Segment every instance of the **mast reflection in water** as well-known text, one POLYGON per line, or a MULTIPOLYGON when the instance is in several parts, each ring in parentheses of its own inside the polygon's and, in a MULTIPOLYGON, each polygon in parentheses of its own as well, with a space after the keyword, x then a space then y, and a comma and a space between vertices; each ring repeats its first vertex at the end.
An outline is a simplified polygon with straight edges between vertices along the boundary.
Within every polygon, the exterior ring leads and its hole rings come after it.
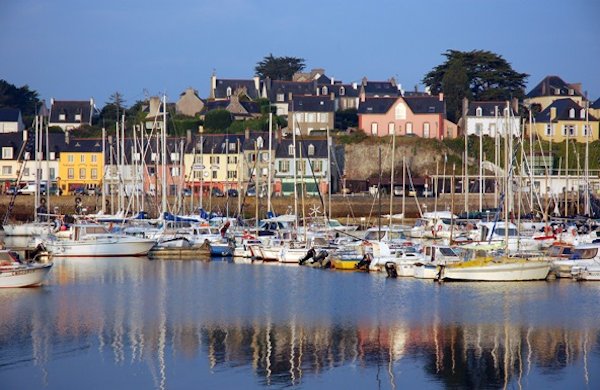
POLYGON ((0 290, 0 382, 3 389, 41 388, 176 388, 189 387, 250 388, 298 386, 308 388, 397 388, 401 387, 460 388, 551 387, 600 388, 599 317, 594 309, 600 295, 600 285, 565 282, 470 284, 438 284, 412 279, 389 280, 381 275, 332 272, 304 268, 197 261, 151 261, 136 258, 88 260, 66 259, 57 262, 48 283, 41 288, 0 290))

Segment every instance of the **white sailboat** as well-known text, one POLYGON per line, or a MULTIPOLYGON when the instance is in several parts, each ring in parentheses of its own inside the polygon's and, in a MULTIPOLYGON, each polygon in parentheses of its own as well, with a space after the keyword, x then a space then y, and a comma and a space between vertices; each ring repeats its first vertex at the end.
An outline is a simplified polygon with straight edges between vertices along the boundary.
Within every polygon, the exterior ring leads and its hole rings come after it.
POLYGON ((51 263, 43 263, 45 264, 34 263, 24 264, 18 261, 12 252, 8 250, 0 250, 0 288, 11 288, 35 286, 40 285, 45 279, 53 264, 51 263))

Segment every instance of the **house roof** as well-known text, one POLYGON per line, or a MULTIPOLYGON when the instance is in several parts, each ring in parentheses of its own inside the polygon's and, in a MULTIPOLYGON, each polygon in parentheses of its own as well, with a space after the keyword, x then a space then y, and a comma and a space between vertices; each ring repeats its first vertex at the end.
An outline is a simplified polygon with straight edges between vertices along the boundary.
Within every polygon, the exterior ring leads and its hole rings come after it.
POLYGON ((365 99, 365 101, 360 103, 358 110, 358 114, 382 114, 387 113, 392 106, 397 100, 397 98, 369 98, 365 99))
POLYGON ((90 101, 61 101, 55 100, 52 105, 51 109, 50 120, 49 118, 50 123, 91 123, 91 116, 93 113, 94 107, 90 101), (81 120, 76 120, 74 116, 77 114, 81 115, 81 120), (66 115, 64 120, 59 119, 61 114, 66 115))
POLYGON ((368 95, 377 95, 381 96, 384 95, 395 96, 399 96, 400 92, 395 84, 390 81, 366 81, 363 85, 364 92, 368 95))
POLYGON ((327 94, 333 93, 337 97, 359 97, 359 89, 350 84, 337 84, 318 85, 319 90, 321 94, 325 95, 322 89, 326 87, 327 94), (340 94, 341 88, 344 88, 344 95, 340 94))
MULTIPOLYGON (((303 158, 327 158, 327 139, 314 139, 300 140, 296 139, 296 157, 300 159, 300 152, 303 158), (311 144, 314 148, 314 154, 310 155, 308 153, 309 147, 311 144)), ((294 158, 289 152, 289 146, 293 145, 293 141, 289 139, 282 139, 275 145, 275 158, 294 158)))
POLYGON ((254 79, 217 79, 214 94, 215 99, 227 99, 230 95, 229 96, 226 89, 231 88, 231 96, 236 92, 234 91, 241 89, 245 89, 247 96, 251 99, 257 99, 259 96, 259 92, 256 87, 254 79))
POLYGON ((328 96, 294 96, 291 103, 290 111, 297 112, 334 112, 334 101, 328 96))
POLYGON ((527 98, 531 98, 547 96, 582 96, 578 85, 568 84, 558 76, 547 76, 526 95, 527 98))
MULTIPOLYGON (((205 114, 210 111, 219 109, 226 110, 230 104, 232 100, 216 100, 212 101, 207 101, 202 109, 201 114, 205 114)), ((258 103, 251 101, 245 101, 241 100, 243 101, 239 101, 239 104, 246 110, 248 114, 260 114, 260 106, 258 103)), ((241 115, 238 113, 232 113, 235 115, 241 115)))
POLYGON ((441 102, 438 96, 414 96, 410 97, 404 97, 404 99, 414 114, 443 114, 445 111, 445 105, 443 99, 441 102))
MULTIPOLYGON (((552 121, 555 122, 564 120, 575 121, 585 121, 587 118, 581 118, 581 114, 582 107, 570 98, 556 100, 549 106, 535 116, 535 121, 538 123, 551 123, 551 111, 554 107, 556 110, 556 117, 552 121), (571 109, 575 109, 575 113, 574 117, 570 117, 569 113, 571 109)), ((588 115, 588 121, 596 121, 597 119, 591 115, 588 115)))
POLYGON ((0 122, 18 122, 21 114, 19 109, 13 108, 0 108, 0 122))
POLYGON ((597 99, 597 100, 590 105, 590 108, 595 109, 600 109, 600 98, 597 99))
POLYGON ((316 90, 316 84, 314 81, 304 82, 299 82, 279 80, 270 80, 270 86, 269 97, 272 102, 277 102, 277 94, 284 94, 284 100, 287 101, 289 100, 289 92, 292 96, 303 95, 313 95, 316 90))
POLYGON ((477 108, 482 108, 482 117, 496 117, 496 109, 499 116, 502 116, 504 108, 506 108, 506 102, 500 101, 470 101, 468 107, 467 116, 476 116, 476 112, 477 108))

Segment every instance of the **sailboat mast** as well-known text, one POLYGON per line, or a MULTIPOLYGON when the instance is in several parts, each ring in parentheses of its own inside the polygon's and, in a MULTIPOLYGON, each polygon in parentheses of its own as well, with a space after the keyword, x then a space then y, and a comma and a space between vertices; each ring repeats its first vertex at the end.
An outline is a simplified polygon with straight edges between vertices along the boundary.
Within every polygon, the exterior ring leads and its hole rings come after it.
POLYGON ((268 149, 269 147, 268 156, 268 168, 267 172, 268 172, 267 195, 267 205, 268 211, 272 211, 271 197, 272 191, 272 170, 273 166, 272 161, 272 112, 269 112, 269 132, 268 149))
POLYGON ((105 162, 106 154, 106 130, 104 126, 102 129, 102 149, 103 167, 103 171, 104 173, 102 177, 101 196, 101 209, 103 214, 106 213, 106 191, 107 189, 105 184, 106 172, 106 166, 105 162))
MULTIPOLYGON (((296 139, 295 112, 294 111, 293 119, 292 132, 293 154, 293 166, 294 172, 293 170, 294 192, 294 214, 295 220, 294 222, 296 233, 298 229, 298 204, 297 181, 297 162, 296 139)), ((258 187, 257 189, 257 197, 258 195, 258 187)))
POLYGON ((161 132, 162 137, 161 164, 162 162, 161 172, 162 176, 161 191, 162 189, 161 198, 161 215, 163 218, 167 210, 167 199, 166 176, 166 165, 167 161, 166 156, 166 128, 167 124, 166 115, 166 96, 167 95, 163 94, 163 117, 162 134, 161 132))
POLYGON ((389 214, 390 216, 389 225, 391 229, 393 218, 392 220, 393 212, 393 207, 394 185, 394 179, 395 157, 395 146, 396 136, 395 126, 392 135, 392 157, 391 162, 390 185, 390 209, 389 214))

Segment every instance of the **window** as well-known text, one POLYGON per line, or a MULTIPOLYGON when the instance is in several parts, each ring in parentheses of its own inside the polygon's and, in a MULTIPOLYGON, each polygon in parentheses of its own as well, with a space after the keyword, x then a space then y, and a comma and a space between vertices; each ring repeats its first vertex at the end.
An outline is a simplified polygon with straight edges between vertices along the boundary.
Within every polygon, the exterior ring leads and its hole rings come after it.
POLYGON ((307 152, 308 156, 313 156, 315 153, 315 148, 313 144, 310 144, 308 147, 308 148, 307 152))
POLYGON ((395 133, 395 126, 394 122, 390 122, 388 125, 388 131, 389 135, 391 135, 395 133))
POLYGON ((86 177, 86 169, 84 168, 80 168, 79 173, 79 179, 85 179, 86 177))
POLYGON ((67 154, 67 159, 68 163, 74 163, 74 155, 70 154, 68 156, 67 154))
POLYGON ((30 174, 30 169, 28 168, 24 168, 23 171, 23 175, 25 176, 29 176, 30 174))
POLYGON ((284 100, 284 94, 280 94, 282 93, 278 94, 277 95, 276 100, 279 102, 283 102, 284 100))
POLYGON ((179 153, 171 153, 170 158, 171 156, 171 161, 174 162, 180 161, 179 160, 179 153))
POLYGON ((151 153, 151 160, 152 162, 156 161, 157 157, 157 153, 151 153))
POLYGON ((374 122, 372 123, 371 124, 371 131, 372 135, 377 135, 378 131, 378 123, 374 122))
POLYGON ((227 97, 231 97, 232 93, 232 91, 231 87, 227 87, 226 94, 227 97))
POLYGON ((50 160, 55 160, 56 158, 56 152, 50 152, 50 160))
POLYGON ((317 161, 313 161, 313 172, 315 173, 319 173, 323 171, 323 161, 319 160, 317 161))
POLYGON ((24 154, 24 158, 25 160, 29 160, 31 159, 30 152, 25 152, 24 154))
POLYGON ((203 160, 202 162, 202 156, 197 155, 195 156, 194 157, 194 163, 197 164, 202 164, 203 160))
POLYGON ((85 155, 81 154, 83 155, 80 155, 80 163, 85 163, 85 155))
MULTIPOLYGON (((426 121, 423 125, 423 137, 425 138, 429 138, 430 136, 430 124, 427 122, 426 121)), ((478 132, 480 135, 482 131, 482 125, 480 125, 481 127, 478 132)))
POLYGON ((553 135, 553 131, 552 124, 546 124, 545 129, 545 135, 547 136, 551 136, 553 135))
POLYGON ((154 176, 156 173, 155 167, 153 166, 148 166, 148 172, 149 176, 154 176))
POLYGON ((81 121, 81 114, 75 114, 75 121, 81 121))
POLYGON ((308 113, 308 117, 307 122, 311 122, 312 123, 316 122, 316 114, 314 113, 308 113))
POLYGON ((323 86, 322 89, 322 93, 323 95, 327 95, 328 93, 328 88, 325 86, 323 86))
MULTIPOLYGON (((91 162, 93 163, 97 163, 97 155, 93 154, 95 155, 91 155, 91 162)), ((139 159, 139 153, 136 153, 136 156, 135 156, 138 161, 139 159)))
POLYGON ((12 173, 12 167, 10 166, 2 166, 2 174, 5 175, 11 175, 12 173))
POLYGON ((261 155, 261 159, 263 162, 267 162, 269 159, 269 152, 262 152, 261 155))
POLYGON ((237 164, 237 156, 228 156, 227 161, 228 164, 237 164))
POLYGON ((55 168, 49 168, 49 179, 52 180, 56 179, 56 175, 55 168))
POLYGON ((288 148, 288 153, 291 157, 292 156, 295 154, 295 149, 294 145, 289 145, 288 148))
POLYGON ((74 168, 68 168, 68 179, 74 179, 74 168))
POLYGON ((96 168, 92 168, 91 171, 91 178, 92 180, 96 180, 98 178, 97 175, 97 170, 96 168))
POLYGON ((13 148, 11 147, 3 147, 2 150, 2 159, 12 159, 13 157, 13 148))
POLYGON ((259 136, 256 140, 256 146, 258 149, 262 149, 264 145, 264 141, 262 137, 259 136))
POLYGON ((304 160, 299 160, 297 161, 296 162, 296 170, 297 174, 301 174, 304 170, 304 164, 305 166, 304 160))
POLYGON ((229 151, 231 152, 236 150, 236 143, 234 142, 230 142, 229 145, 229 151))
POLYGON ((279 171, 283 173, 285 173, 289 172, 290 168, 290 164, 289 160, 280 160, 279 163, 279 171))
POLYGON ((60 114, 59 115, 59 120, 61 121, 65 121, 66 119, 66 114, 62 113, 60 114))
POLYGON ((483 124, 479 123, 477 123, 475 127, 475 134, 479 136, 480 135, 482 135, 483 124))
POLYGON ((193 174, 194 179, 200 179, 202 176, 202 172, 198 171, 194 171, 193 174))
POLYGON ((569 118, 575 118, 575 110, 576 109, 573 108, 569 109, 569 118))
POLYGON ((247 157, 248 162, 252 162, 256 161, 256 154, 253 152, 252 152, 248 154, 248 159, 247 157))
POLYGON ((587 125, 583 125, 583 133, 582 135, 586 137, 589 135, 589 131, 590 129, 589 125, 585 124, 587 125))
POLYGON ((218 172, 216 171, 212 171, 212 179, 217 179, 218 176, 218 172))
POLYGON ((179 167, 172 167, 171 170, 171 176, 174 177, 178 177, 180 174, 179 167))
POLYGON ((411 122, 407 122, 406 125, 406 134, 413 134, 412 122, 411 124, 411 122))
POLYGON ((219 164, 220 162, 220 157, 218 156, 211 156, 210 159, 210 163, 213 164, 219 164))
POLYGON ((586 114, 585 109, 581 109, 580 113, 580 117, 581 119, 585 119, 586 118, 586 114))
POLYGON ((235 170, 228 170, 227 174, 227 178, 230 179, 237 179, 237 171, 235 170))
POLYGON ((396 106, 395 111, 395 119, 398 120, 405 120, 406 118, 406 106, 402 103, 400 103, 396 106))
POLYGON ((476 110, 476 115, 477 117, 481 117, 482 115, 482 109, 481 107, 477 107, 476 110))
POLYGON ((345 94, 345 89, 344 87, 340 87, 339 91, 339 95, 342 96, 346 95, 345 94))
POLYGON ((575 136, 577 135, 576 131, 576 127, 573 125, 568 125, 567 127, 569 134, 569 136, 575 136))

